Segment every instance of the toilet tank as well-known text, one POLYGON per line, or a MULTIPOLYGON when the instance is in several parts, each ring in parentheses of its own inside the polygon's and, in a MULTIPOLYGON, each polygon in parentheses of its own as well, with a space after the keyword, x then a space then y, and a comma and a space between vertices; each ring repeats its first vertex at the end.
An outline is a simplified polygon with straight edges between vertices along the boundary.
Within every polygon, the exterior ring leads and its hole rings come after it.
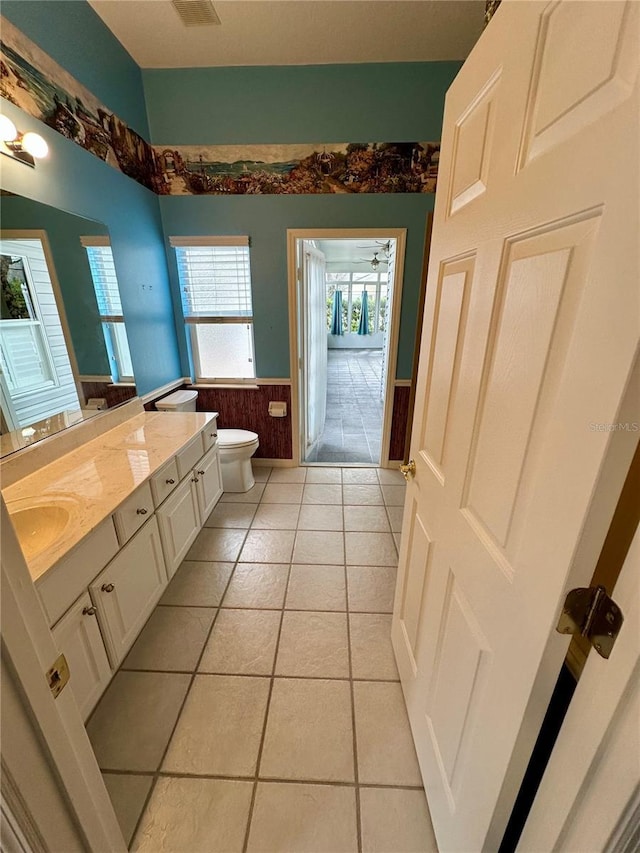
POLYGON ((155 403, 156 409, 160 411, 196 411, 196 402, 198 394, 197 390, 179 390, 168 395, 155 403))

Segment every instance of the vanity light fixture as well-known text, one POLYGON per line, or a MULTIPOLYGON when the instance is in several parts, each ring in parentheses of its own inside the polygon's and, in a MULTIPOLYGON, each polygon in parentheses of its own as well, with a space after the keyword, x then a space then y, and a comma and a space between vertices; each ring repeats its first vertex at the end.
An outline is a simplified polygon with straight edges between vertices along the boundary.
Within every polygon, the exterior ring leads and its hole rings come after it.
POLYGON ((48 152, 48 146, 45 140, 37 133, 30 131, 23 134, 19 133, 14 123, 6 116, 0 114, 0 138, 2 145, 0 152, 30 166, 35 168, 35 160, 47 156, 48 152))

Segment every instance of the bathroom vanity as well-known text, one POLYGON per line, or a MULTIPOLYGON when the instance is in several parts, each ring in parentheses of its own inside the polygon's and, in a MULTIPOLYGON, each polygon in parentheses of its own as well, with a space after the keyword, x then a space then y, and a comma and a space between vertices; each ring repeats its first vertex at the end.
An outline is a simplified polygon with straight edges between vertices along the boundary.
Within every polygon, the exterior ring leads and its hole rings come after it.
POLYGON ((85 720, 145 623, 162 594, 221 495, 222 489, 216 421, 218 413, 148 413, 142 411, 2 489, 25 557, 59 650, 66 656, 71 674, 70 685, 85 720))

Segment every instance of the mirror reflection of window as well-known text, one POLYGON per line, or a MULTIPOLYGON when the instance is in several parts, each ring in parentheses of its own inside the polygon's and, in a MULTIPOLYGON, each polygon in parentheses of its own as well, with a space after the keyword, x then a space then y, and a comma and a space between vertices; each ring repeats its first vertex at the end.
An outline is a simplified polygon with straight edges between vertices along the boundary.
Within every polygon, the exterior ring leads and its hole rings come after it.
POLYGON ((75 410, 80 408, 75 380, 68 354, 52 280, 53 274, 41 239, 6 239, 0 240, 0 393, 3 416, 3 433, 51 416, 64 409, 75 410))
POLYGON ((82 237, 81 241, 87 252, 92 277, 104 334, 107 351, 111 367, 111 374, 114 382, 129 383, 134 382, 133 370, 118 284, 111 246, 107 237, 82 237))

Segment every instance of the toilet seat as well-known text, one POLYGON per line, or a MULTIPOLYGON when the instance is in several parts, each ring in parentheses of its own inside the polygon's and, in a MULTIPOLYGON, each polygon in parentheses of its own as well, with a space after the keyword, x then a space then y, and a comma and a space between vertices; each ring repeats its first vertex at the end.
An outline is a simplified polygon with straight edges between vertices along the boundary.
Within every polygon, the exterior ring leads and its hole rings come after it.
POLYGON ((259 437, 255 432, 241 429, 218 429, 218 443, 221 449, 226 448, 231 449, 245 447, 257 441, 259 437))

